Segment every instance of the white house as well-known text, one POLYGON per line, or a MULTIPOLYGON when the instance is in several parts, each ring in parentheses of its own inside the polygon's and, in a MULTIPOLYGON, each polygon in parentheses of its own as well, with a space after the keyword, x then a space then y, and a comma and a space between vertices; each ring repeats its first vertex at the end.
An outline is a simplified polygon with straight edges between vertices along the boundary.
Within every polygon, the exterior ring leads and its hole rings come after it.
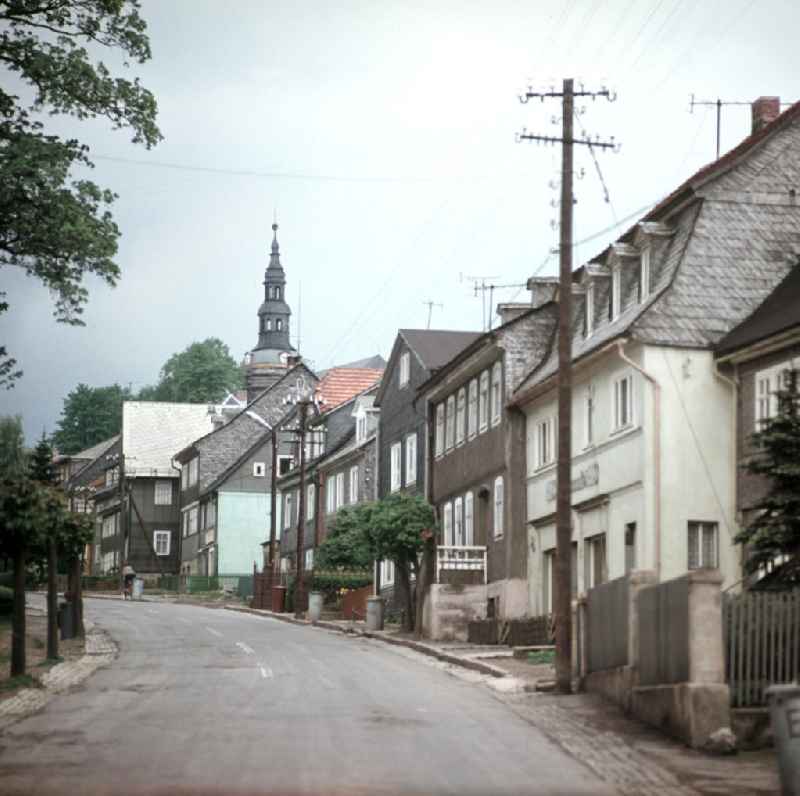
MULTIPOLYGON (((697 567, 718 567, 725 577, 724 589, 741 580, 740 551, 733 540, 738 530, 735 499, 736 383, 717 371, 712 350, 715 343, 754 309, 787 273, 800 250, 800 211, 795 188, 800 182, 800 103, 779 115, 778 98, 762 98, 753 104, 754 133, 725 156, 694 175, 602 253, 575 273, 574 290, 572 488, 573 514, 573 591, 579 593, 634 568, 653 569, 663 581, 697 567)), ((551 611, 555 531, 555 492, 557 344, 553 339, 549 356, 526 377, 509 402, 526 413, 529 611, 535 615, 551 611)))

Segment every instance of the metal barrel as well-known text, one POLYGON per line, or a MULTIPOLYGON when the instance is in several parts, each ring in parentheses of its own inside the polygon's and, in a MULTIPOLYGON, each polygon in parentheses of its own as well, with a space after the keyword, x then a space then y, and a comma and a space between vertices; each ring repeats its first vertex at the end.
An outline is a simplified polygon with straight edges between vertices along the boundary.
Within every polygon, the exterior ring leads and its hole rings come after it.
POLYGON ((800 796, 800 684, 770 686, 766 692, 774 738, 777 751, 782 788, 784 796, 800 796))
POLYGON ((316 622, 320 620, 323 603, 323 595, 321 592, 313 591, 309 594, 308 617, 312 622, 316 622))
POLYGON ((384 600, 380 597, 371 597, 367 599, 366 622, 366 626, 368 630, 375 631, 383 630, 384 624, 384 600))

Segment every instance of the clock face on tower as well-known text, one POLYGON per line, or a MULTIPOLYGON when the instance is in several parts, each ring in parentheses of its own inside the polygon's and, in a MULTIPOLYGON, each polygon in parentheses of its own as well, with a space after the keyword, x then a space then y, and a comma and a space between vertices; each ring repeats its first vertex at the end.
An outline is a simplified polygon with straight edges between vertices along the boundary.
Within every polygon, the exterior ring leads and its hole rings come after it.
POLYGON ((286 352, 281 352, 279 356, 279 359, 282 364, 287 364, 288 360, 288 353, 286 352))

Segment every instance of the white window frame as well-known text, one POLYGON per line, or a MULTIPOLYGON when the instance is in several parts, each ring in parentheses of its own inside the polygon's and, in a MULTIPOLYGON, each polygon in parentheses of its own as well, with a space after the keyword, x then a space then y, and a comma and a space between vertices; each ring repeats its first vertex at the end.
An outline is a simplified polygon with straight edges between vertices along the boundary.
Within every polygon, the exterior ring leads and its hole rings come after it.
POLYGON ((161 557, 165 556, 169 556, 171 547, 171 538, 172 532, 169 530, 154 530, 153 535, 153 548, 156 555, 161 557), (166 540, 166 549, 163 551, 159 551, 160 540, 166 540))
POLYGON ((619 316, 621 311, 621 266, 612 267, 611 278, 611 289, 610 294, 611 308, 610 319, 613 323, 619 316))
POLYGON ((216 507, 216 500, 212 499, 207 502, 206 507, 206 524, 208 528, 212 528, 216 527, 217 514, 216 507))
POLYGON ((455 445, 459 446, 463 444, 465 440, 466 402, 466 389, 463 387, 457 391, 456 400, 455 431, 455 445))
POLYGON ((199 531, 199 507, 196 505, 188 510, 188 534, 191 535, 199 531))
MULTIPOLYGON (((188 468, 188 464, 181 467, 181 489, 184 490, 188 487, 188 475, 189 473, 188 468)), ((106 480, 106 485, 108 485, 108 480, 106 480)))
POLYGON ((591 280, 586 284, 585 303, 585 317, 586 337, 589 337, 593 333, 595 316, 594 308, 595 286, 591 280))
POLYGON ((647 246, 642 249, 640 256, 640 295, 642 301, 646 300, 649 296, 651 292, 650 287, 651 246, 647 246))
POLYGON ((357 415, 356 422, 356 442, 363 442, 367 436, 367 420, 366 413, 363 411, 357 415))
POLYGON ((494 496, 493 511, 493 535, 496 540, 503 536, 504 530, 503 524, 504 518, 504 481, 503 476, 497 476, 494 481, 493 498, 494 496))
POLYGON ((314 548, 310 548, 305 550, 304 557, 304 571, 312 571, 314 566, 314 548))
POLYGON ((479 381, 478 414, 478 434, 488 430, 489 422, 489 371, 484 371, 480 374, 479 381))
POLYGON ((445 450, 449 451, 453 449, 455 442, 455 395, 450 395, 447 399, 446 403, 445 430, 445 450))
POLYGON ((265 462, 253 462, 253 477, 265 477, 266 470, 266 466, 265 462))
POLYGON ((400 489, 402 484, 401 474, 402 466, 402 442, 399 441, 392 444, 390 450, 390 485, 391 491, 396 491, 400 489))
POLYGON ((474 544, 474 497, 472 491, 466 493, 464 500, 464 533, 465 545, 470 546, 474 544))
POLYGON ((199 457, 195 456, 189 463, 189 467, 188 486, 190 487, 196 485, 198 481, 199 461, 199 457))
POLYGON ((536 448, 536 469, 541 469, 552 465, 555 461, 555 417, 548 417, 540 420, 536 423, 536 432, 535 436, 536 448))
POLYGON ((468 390, 467 413, 467 439, 471 439, 476 436, 478 429, 478 379, 473 379, 469 381, 468 390))
POLYGON ((442 514, 443 519, 442 520, 444 546, 451 546, 454 544, 453 535, 453 509, 452 502, 448 501, 443 505, 442 514))
POLYGON ((336 501, 337 509, 345 505, 345 489, 344 472, 339 472, 336 476, 336 501))
POLYGON ((405 476, 405 482, 406 486, 412 485, 416 482, 417 470, 417 436, 416 432, 406 436, 405 443, 405 457, 406 461, 405 476))
POLYGON ((312 483, 307 486, 306 505, 306 520, 308 521, 313 520, 314 516, 316 495, 315 484, 312 483))
POLYGON ((689 521, 687 525, 687 569, 710 568, 717 568, 719 564, 719 523, 706 521, 689 521), (706 540, 710 540, 710 554, 705 544, 706 540))
POLYGON ((331 476, 327 478, 325 483, 326 487, 326 513, 331 514, 335 513, 337 507, 336 504, 336 490, 335 477, 331 475, 331 476))
POLYGON ((401 389, 407 386, 410 380, 410 351, 404 351, 400 356, 398 378, 398 384, 401 389))
POLYGON ((355 465, 350 468, 349 475, 349 500, 350 504, 354 504, 358 502, 359 496, 359 469, 358 465, 355 465))
POLYGON ((502 416, 502 363, 499 361, 493 365, 491 373, 491 425, 495 426, 500 423, 502 416))
POLYGON ((444 436, 445 432, 444 425, 444 413, 445 409, 444 402, 437 404, 435 411, 435 457, 441 457, 444 452, 444 436))
POLYGON ((171 506, 173 500, 172 483, 172 479, 159 479, 154 482, 154 505, 161 506, 171 506), (168 491, 167 499, 164 498, 164 491, 168 491))
POLYGON ((790 359, 754 373, 754 414, 755 430, 759 431, 766 421, 777 416, 779 411, 779 401, 777 393, 789 385, 784 383, 784 373, 798 368, 795 360, 790 359))
POLYGON ((278 476, 290 471, 293 469, 293 456, 290 454, 280 454, 277 456, 278 464, 278 476), (289 466, 286 472, 282 471, 282 463, 287 461, 289 462, 289 466))
POLYGON ((633 373, 627 373, 623 376, 613 381, 613 416, 614 422, 613 433, 617 432, 630 428, 634 425, 633 387, 633 373), (626 385, 624 389, 625 395, 624 401, 622 398, 623 385, 626 385))
POLYGON ((395 581, 395 572, 394 563, 391 559, 387 559, 380 562, 380 579, 381 587, 386 587, 393 586, 395 581))
POLYGON ((465 545, 464 536, 463 507, 463 497, 456 497, 453 503, 453 513, 454 517, 453 522, 453 534, 455 545, 461 546, 465 545))

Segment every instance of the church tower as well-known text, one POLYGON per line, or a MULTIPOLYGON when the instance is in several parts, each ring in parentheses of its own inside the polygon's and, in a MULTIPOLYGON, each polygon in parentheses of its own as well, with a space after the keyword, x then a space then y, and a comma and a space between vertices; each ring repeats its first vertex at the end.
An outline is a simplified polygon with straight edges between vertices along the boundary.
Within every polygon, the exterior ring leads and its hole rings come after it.
POLYGON ((265 271, 264 286, 264 300, 258 311, 259 325, 258 343, 248 357, 246 368, 246 382, 248 402, 269 387, 285 374, 289 361, 297 356, 297 352, 291 345, 289 339, 289 327, 291 311, 285 299, 286 276, 280 261, 279 245, 277 239, 278 223, 272 223, 273 237, 269 265, 265 271))

